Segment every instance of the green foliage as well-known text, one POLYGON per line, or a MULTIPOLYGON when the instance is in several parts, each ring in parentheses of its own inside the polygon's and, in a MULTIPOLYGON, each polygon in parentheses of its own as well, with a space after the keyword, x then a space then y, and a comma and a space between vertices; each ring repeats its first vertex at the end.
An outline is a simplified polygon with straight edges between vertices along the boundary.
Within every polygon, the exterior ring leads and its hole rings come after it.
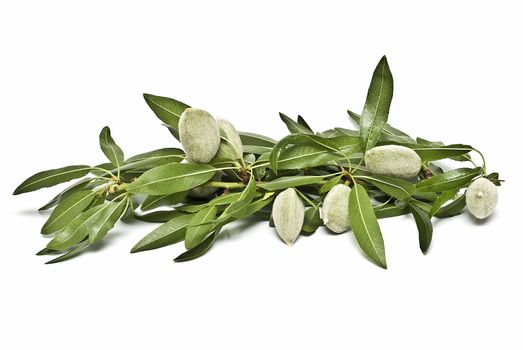
MULTIPOLYGON (((56 195, 39 210, 52 209, 40 232, 52 238, 37 255, 61 254, 47 263, 64 261, 97 244, 122 220, 132 224, 131 218, 159 225, 135 244, 132 253, 155 249, 182 242, 187 250, 173 260, 177 262, 192 260, 205 254, 214 244, 222 229, 232 222, 249 217, 270 221, 272 209, 279 206, 272 204, 280 192, 294 187, 298 194, 301 220, 301 200, 305 206, 301 235, 310 235, 323 226, 321 211, 324 198, 336 184, 352 187, 348 199, 348 213, 351 229, 363 253, 378 266, 387 268, 384 241, 378 219, 411 214, 416 224, 421 252, 427 253, 433 237, 432 217, 440 219, 461 214, 467 205, 463 189, 477 178, 484 177, 499 187, 502 183, 497 172, 487 173, 483 155, 474 147, 464 144, 451 144, 412 137, 387 123, 393 94, 393 78, 385 56, 374 69, 362 114, 347 111, 358 130, 338 126, 316 134, 302 116, 292 119, 280 112, 280 117, 290 133, 279 141, 260 134, 245 132, 226 132, 224 127, 235 130, 233 125, 222 125, 221 143, 235 144, 234 156, 225 149, 207 164, 189 163, 184 150, 170 147, 145 152, 125 159, 124 153, 114 140, 108 127, 104 127, 99 136, 100 147, 108 161, 97 166, 75 165, 39 172, 23 181, 14 191, 15 195, 61 184, 76 179, 80 179, 56 195), (365 167, 364 152, 378 145, 401 145, 415 151, 423 163, 420 173, 412 178, 404 179, 374 174, 365 167), (461 168, 445 170, 436 162, 448 159, 461 162, 461 168), (194 189, 201 186, 213 189, 206 198, 194 198, 194 189), (472 158, 479 154, 483 164, 477 166, 472 158)), ((167 97, 144 94, 145 101, 174 137, 179 138, 178 126, 181 115, 190 105, 167 97)))

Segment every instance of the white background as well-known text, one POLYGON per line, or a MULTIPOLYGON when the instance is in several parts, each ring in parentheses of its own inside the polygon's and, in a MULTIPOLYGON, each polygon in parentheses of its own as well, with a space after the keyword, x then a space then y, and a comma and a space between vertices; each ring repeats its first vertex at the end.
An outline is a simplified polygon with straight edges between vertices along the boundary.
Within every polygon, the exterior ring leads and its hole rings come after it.
POLYGON ((0 349, 182 348, 275 349, 291 348, 362 349, 522 348, 521 329, 523 305, 520 208, 520 137, 522 78, 521 14, 516 1, 474 2, 440 1, 429 6, 420 2, 374 1, 305 3, 261 2, 257 5, 222 1, 191 1, 190 5, 173 2, 126 2, 16 1, 0 5, 0 96, 2 171, 1 193, 2 199, 0 318, 1 323, 0 349), (34 256, 48 241, 38 233, 46 217, 35 210, 60 189, 54 188, 12 198, 11 193, 22 180, 37 171, 77 163, 96 164, 105 160, 98 146, 98 132, 107 124, 127 155, 176 144, 141 98, 143 92, 173 97, 231 120, 238 129, 280 137, 287 132, 277 113, 302 114, 316 130, 349 125, 345 109, 361 111, 373 69, 383 53, 387 55, 396 82, 389 122, 415 136, 471 144, 484 151, 489 171, 499 171, 506 182, 500 189, 500 203, 493 217, 479 224, 466 215, 434 223, 434 242, 426 257, 419 251, 415 225, 410 217, 382 220, 389 270, 381 270, 365 259, 350 234, 334 236, 322 229, 288 248, 265 223, 228 229, 208 254, 199 260, 175 265, 171 260, 184 250, 182 245, 131 255, 128 250, 155 226, 147 224, 119 225, 103 243, 69 262, 45 266, 46 257, 34 256))

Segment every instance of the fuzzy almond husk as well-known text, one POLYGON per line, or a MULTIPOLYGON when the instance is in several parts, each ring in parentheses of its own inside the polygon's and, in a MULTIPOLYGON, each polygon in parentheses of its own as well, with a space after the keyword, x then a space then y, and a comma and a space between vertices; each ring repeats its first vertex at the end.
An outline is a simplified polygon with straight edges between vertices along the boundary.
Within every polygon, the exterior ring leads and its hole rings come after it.
POLYGON ((180 141, 186 154, 191 161, 195 163, 207 163, 213 159, 217 152, 220 144, 220 133, 218 124, 211 114, 201 109, 191 108, 187 108, 182 114, 179 121, 179 129, 180 141))
POLYGON ((325 197, 322 204, 322 218, 324 223, 327 228, 336 233, 341 233, 347 231, 350 227, 349 213, 348 209, 349 205, 349 196, 351 189, 344 184, 338 184, 331 188, 331 189, 325 197))
POLYGON ((305 208, 303 203, 299 196, 293 188, 289 188, 278 194, 273 204, 272 215, 273 221, 279 236, 287 245, 292 246, 298 237, 301 231, 303 225, 305 208))
POLYGON ((367 169, 372 173, 376 174, 408 179, 414 177, 419 173, 422 164, 421 159, 416 152, 409 148, 397 145, 386 145, 372 148, 366 152, 364 158, 367 169))
POLYGON ((483 219, 486 218, 492 214, 497 204, 498 198, 498 191, 496 186, 489 180, 485 178, 479 178, 471 183, 466 192, 466 207, 470 214, 479 219, 483 219))
POLYGON ((217 119, 217 123, 223 134, 223 136, 226 140, 222 139, 216 156, 217 158, 221 158, 237 160, 243 158, 243 145, 239 135, 233 124, 228 121, 224 119, 217 119))

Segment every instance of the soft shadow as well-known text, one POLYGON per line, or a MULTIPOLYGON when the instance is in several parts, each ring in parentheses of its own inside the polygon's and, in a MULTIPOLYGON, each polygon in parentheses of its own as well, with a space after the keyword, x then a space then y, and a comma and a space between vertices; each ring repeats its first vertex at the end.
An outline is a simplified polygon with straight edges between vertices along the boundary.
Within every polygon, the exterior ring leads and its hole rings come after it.
POLYGON ((476 225, 484 225, 488 223, 493 220, 493 218, 498 214, 495 212, 493 213, 488 217, 484 219, 478 219, 474 217, 474 216, 467 212, 466 215, 469 221, 470 222, 476 225))
POLYGON ((104 248, 109 245, 115 240, 124 235, 125 233, 124 231, 120 231, 116 230, 114 231, 110 231, 102 240, 91 245, 84 250, 84 252, 96 252, 104 248))
POLYGON ((250 218, 246 218, 241 220, 236 226, 229 228, 223 229, 215 240, 218 241, 228 239, 226 240, 236 239, 240 234, 244 234, 247 232, 254 232, 254 230, 246 230, 250 227, 264 220, 252 217, 250 218))
POLYGON ((27 209, 23 210, 19 210, 17 213, 18 215, 27 216, 47 216, 49 212, 50 211, 40 211, 33 209, 27 209))

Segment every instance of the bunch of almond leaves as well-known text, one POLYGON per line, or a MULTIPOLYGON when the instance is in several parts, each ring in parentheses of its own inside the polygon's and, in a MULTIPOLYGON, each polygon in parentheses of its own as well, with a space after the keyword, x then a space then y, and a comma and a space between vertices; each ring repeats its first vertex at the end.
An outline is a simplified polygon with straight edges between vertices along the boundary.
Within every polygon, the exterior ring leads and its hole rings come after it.
MULTIPOLYGON (((290 134, 279 141, 255 133, 239 132, 243 153, 239 159, 222 153, 206 163, 189 162, 185 151, 178 148, 162 148, 126 158, 122 150, 115 142, 108 127, 103 128, 99 136, 100 146, 108 162, 94 166, 76 165, 40 172, 28 178, 14 191, 16 195, 76 180, 38 210, 43 211, 52 210, 41 230, 42 234, 53 238, 37 255, 59 255, 47 263, 64 261, 103 239, 119 220, 134 219, 162 223, 132 247, 132 253, 160 248, 183 241, 187 250, 173 260, 178 262, 194 259, 204 254, 212 246, 223 227, 232 222, 250 216, 255 216, 272 224, 271 213, 274 200, 283 189, 294 188, 305 204, 301 234, 310 235, 323 225, 322 202, 330 189, 339 184, 344 184, 352 188, 347 213, 351 226, 350 234, 354 234, 363 252, 379 266, 386 268, 385 248, 378 219, 411 214, 418 228, 420 249, 425 253, 431 244, 433 230, 431 219, 451 217, 463 212, 466 202, 464 191, 476 178, 486 178, 499 187, 498 173, 487 173, 483 156, 472 146, 461 144, 447 144, 414 138, 386 123, 393 92, 393 80, 386 58, 382 57, 374 72, 362 115, 348 111, 348 115, 358 129, 336 128, 316 133, 300 115, 296 120, 279 113, 290 134), (368 150, 381 145, 399 145, 413 150, 421 160, 421 169, 415 177, 407 179, 372 173, 366 166, 364 156, 368 150), (462 167, 446 171, 433 162, 446 159, 462 162, 462 167), (212 188, 208 196, 192 196, 195 188, 212 188), (480 155, 483 164, 477 166, 471 156, 474 152, 480 155)), ((180 140, 179 121, 188 105, 170 98, 144 94, 147 103, 176 139, 180 140)), ((230 143, 226 133, 220 130, 221 143, 230 143)))

